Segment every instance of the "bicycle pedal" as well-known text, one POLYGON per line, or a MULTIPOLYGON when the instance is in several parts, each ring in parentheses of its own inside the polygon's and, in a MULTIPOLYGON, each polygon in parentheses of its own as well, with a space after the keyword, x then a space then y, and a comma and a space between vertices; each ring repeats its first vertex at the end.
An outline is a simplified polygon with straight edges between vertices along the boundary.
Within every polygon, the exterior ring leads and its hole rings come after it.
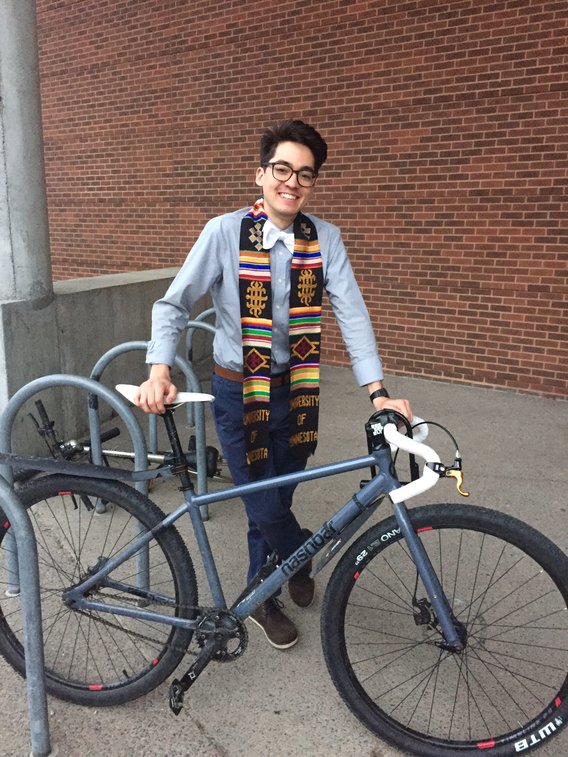
POLYGON ((183 707, 184 693, 185 693, 179 680, 175 679, 169 687, 169 706, 172 712, 177 716, 181 711, 183 707))
POLYGON ((185 693, 195 682, 201 673, 214 656, 218 649, 217 643, 214 638, 209 638, 195 660, 188 669, 181 679, 174 679, 169 689, 169 704, 170 708, 175 715, 178 715, 183 707, 183 702, 185 693))

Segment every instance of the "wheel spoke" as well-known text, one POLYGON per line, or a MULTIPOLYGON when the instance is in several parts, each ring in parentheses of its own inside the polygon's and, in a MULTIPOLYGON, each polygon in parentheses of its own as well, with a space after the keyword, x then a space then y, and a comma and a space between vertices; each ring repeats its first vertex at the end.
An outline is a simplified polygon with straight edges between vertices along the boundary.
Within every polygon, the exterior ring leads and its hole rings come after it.
MULTIPOLYGON (((149 691, 171 674, 184 654, 191 638, 191 631, 133 616, 139 606, 146 613, 191 617, 197 604, 197 591, 193 567, 185 546, 174 528, 162 529, 151 542, 120 564, 104 579, 86 592, 85 598, 108 605, 108 612, 78 608, 63 602, 64 593, 97 572, 112 557, 118 555, 165 517, 148 499, 129 487, 106 481, 91 481, 72 477, 48 476, 21 490, 21 497, 28 510, 37 537, 42 607, 42 620, 47 689, 52 694, 84 704, 121 703, 149 691), (107 502, 106 513, 96 514, 95 501, 107 502), (112 612, 118 605, 129 609, 129 614, 112 612)), ((0 597, 0 652, 19 670, 24 671, 22 618, 20 597, 0 597)), ((0 525, 0 574, 12 541, 6 538, 9 524, 0 525)))
POLYGON ((508 517, 479 508, 442 506, 410 510, 412 522, 430 558, 456 620, 465 628, 466 644, 462 653, 444 652, 439 624, 405 543, 393 519, 373 527, 348 550, 331 578, 325 600, 322 633, 325 655, 333 680, 358 716, 377 734, 405 747, 416 738, 416 755, 452 755, 468 745, 479 754, 479 744, 511 743, 542 726, 549 730, 550 715, 568 696, 568 610, 568 560, 554 545, 531 529, 508 517))

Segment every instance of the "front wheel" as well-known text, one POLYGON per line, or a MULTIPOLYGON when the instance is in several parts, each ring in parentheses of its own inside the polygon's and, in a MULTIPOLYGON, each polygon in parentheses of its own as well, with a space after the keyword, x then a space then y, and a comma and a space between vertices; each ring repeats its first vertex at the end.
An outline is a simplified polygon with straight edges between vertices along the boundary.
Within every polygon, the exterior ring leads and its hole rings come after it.
POLYGON ((427 551, 455 617, 466 634, 466 647, 460 654, 446 650, 439 625, 394 516, 372 527, 351 546, 334 570, 324 597, 321 632, 325 659, 334 684, 350 709, 371 731, 405 751, 423 757, 451 757, 474 752, 500 757, 525 753, 543 745, 563 727, 568 716, 568 558, 542 534, 510 516, 483 508, 455 505, 433 505, 409 510, 412 524, 427 551))
MULTIPOLYGON (((18 490, 18 495, 28 512, 35 531, 38 552, 46 683, 47 691, 55 696, 78 704, 100 706, 121 704, 151 691, 169 676, 183 658, 192 636, 189 630, 154 621, 151 614, 192 619, 197 603, 197 586, 192 562, 182 539, 173 527, 157 530, 152 541, 114 569, 108 576, 89 590, 88 598, 100 603, 106 609, 77 609, 65 602, 64 591, 79 583, 130 544, 137 536, 154 528, 165 516, 155 504, 135 490, 121 483, 105 480, 56 475, 38 479, 18 490), (139 618, 112 612, 113 607, 141 609, 149 614, 139 618), (97 514, 98 501, 106 503, 106 512, 97 514)), ((7 518, 0 518, 0 652, 19 673, 25 675, 21 602, 19 596, 11 596, 8 568, 13 562, 14 539, 7 518)))

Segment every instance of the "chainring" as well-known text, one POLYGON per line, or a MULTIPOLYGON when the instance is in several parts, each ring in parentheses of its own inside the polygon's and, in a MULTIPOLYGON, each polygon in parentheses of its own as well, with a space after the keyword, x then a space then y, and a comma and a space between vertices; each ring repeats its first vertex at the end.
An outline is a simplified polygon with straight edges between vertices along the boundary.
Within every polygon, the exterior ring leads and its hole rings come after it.
POLYGON ((242 620, 235 615, 232 611, 224 609, 214 609, 204 614, 195 632, 195 639, 198 646, 202 649, 209 636, 215 635, 220 646, 213 656, 213 659, 219 662, 231 662, 240 657, 248 645, 248 631, 242 620))

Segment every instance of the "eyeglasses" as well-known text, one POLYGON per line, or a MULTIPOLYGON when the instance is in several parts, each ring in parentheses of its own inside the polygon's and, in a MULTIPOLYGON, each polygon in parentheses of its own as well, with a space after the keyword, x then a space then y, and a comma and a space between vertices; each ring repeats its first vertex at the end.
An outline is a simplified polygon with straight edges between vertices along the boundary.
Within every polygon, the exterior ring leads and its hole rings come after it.
POLYGON ((315 185, 317 179, 317 175, 312 169, 304 168, 297 170, 292 169, 287 163, 279 162, 268 162, 261 167, 266 168, 270 165, 273 177, 277 180, 285 182, 285 181, 289 180, 292 174, 296 174, 299 185, 305 187, 311 187, 315 185))

